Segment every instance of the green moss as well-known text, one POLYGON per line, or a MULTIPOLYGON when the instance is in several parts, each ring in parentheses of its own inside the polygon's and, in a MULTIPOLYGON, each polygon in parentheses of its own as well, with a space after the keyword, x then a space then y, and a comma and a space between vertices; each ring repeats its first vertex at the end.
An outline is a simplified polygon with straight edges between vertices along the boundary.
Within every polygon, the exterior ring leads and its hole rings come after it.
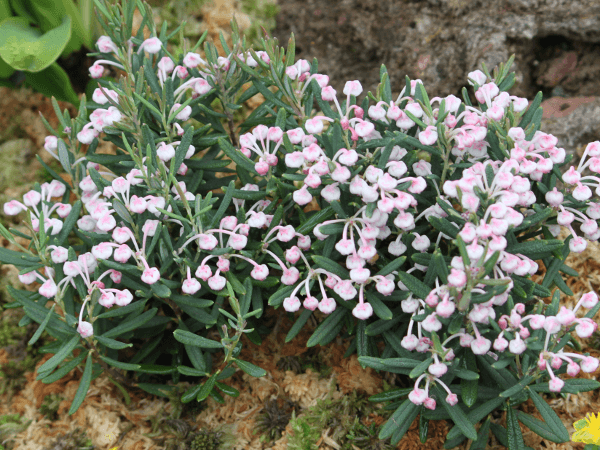
POLYGON ((298 404, 287 399, 281 398, 268 400, 255 421, 256 428, 254 434, 261 433, 261 441, 274 441, 280 439, 284 430, 292 417, 292 413, 299 409, 298 404))
POLYGON ((193 435, 190 440, 188 446, 188 450, 219 450, 221 444, 222 432, 216 432, 208 431, 203 429, 193 435))
POLYGON ((8 415, 0 416, 0 442, 6 443, 6 447, 0 445, 0 450, 11 450, 13 446, 12 446, 10 438, 12 436, 19 433, 27 428, 32 421, 30 420, 28 421, 23 418, 21 418, 19 414, 12 414, 8 415))
POLYGON ((275 19, 279 11, 279 6, 272 0, 242 0, 242 11, 250 16, 251 26, 245 33, 248 42, 253 43, 256 45, 259 38, 265 36, 262 30, 263 28, 269 33, 275 29, 276 24, 275 19))
POLYGON ((92 445, 92 441, 86 436, 86 432, 76 428, 75 430, 57 438, 56 438, 52 444, 43 450, 94 450, 96 447, 92 445))
POLYGON ((50 394, 45 396, 39 411, 49 420, 54 421, 58 419, 58 409, 60 404, 64 398, 59 394, 50 394))
POLYGON ((19 327, 18 324, 24 314, 21 310, 4 310, 0 317, 0 348, 12 345, 23 339, 26 333, 25 327, 19 327))
POLYGON ((387 416, 389 412, 379 411, 378 406, 368 401, 367 397, 354 392, 334 400, 329 398, 322 400, 317 400, 317 405, 310 408, 297 417, 293 415, 290 422, 292 427, 293 433, 288 442, 288 449, 293 450, 312 450, 317 448, 316 443, 320 437, 322 430, 329 429, 328 436, 339 444, 343 450, 353 450, 353 444, 362 449, 377 450, 385 450, 394 448, 389 444, 389 440, 380 441, 377 437, 378 427, 373 424, 366 426, 361 420, 373 412, 387 416))

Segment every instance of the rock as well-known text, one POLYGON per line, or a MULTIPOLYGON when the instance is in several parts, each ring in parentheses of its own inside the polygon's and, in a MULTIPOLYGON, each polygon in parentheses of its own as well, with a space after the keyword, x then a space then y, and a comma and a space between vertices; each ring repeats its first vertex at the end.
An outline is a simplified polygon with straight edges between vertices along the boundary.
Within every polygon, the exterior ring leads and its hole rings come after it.
POLYGON ((568 153, 581 154, 581 150, 589 143, 600 139, 600 106, 600 97, 563 98, 555 97, 541 103, 544 113, 541 127, 542 131, 556 136, 559 141, 558 145, 564 148, 568 153))
POLYGON ((329 75, 334 88, 340 93, 346 80, 359 79, 366 91, 375 90, 379 80, 379 68, 382 63, 388 68, 393 92, 398 93, 404 85, 404 76, 422 79, 431 96, 457 94, 466 83, 467 72, 480 68, 482 61, 491 69, 514 53, 517 84, 510 92, 532 99, 540 87, 555 86, 571 71, 563 86, 569 96, 600 95, 600 63, 597 56, 600 44, 600 3, 596 0, 353 0, 334 2, 325 0, 290 0, 280 3, 281 9, 275 34, 284 45, 292 31, 296 35, 296 56, 311 61, 316 56, 319 60, 319 72, 329 75), (549 73, 541 72, 545 60, 556 60, 549 73), (537 85, 538 78, 544 82, 542 86, 537 85))

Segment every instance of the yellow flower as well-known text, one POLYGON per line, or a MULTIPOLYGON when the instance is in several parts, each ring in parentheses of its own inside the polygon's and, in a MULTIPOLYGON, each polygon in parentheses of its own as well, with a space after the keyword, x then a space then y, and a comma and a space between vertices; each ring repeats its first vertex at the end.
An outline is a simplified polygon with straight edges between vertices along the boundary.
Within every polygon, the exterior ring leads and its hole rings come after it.
POLYGON ((600 445, 600 415, 596 415, 592 414, 587 415, 585 419, 580 420, 574 423, 576 431, 572 436, 572 442, 582 442, 588 444, 600 445))

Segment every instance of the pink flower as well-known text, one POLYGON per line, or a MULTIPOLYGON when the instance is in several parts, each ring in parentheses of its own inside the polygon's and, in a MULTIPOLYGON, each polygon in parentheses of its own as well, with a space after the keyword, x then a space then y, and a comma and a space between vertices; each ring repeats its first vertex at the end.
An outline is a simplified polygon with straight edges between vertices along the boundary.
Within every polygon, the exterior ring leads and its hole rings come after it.
POLYGON ((197 54, 196 53, 188 52, 184 58, 183 61, 184 65, 189 68, 194 68, 201 64, 202 63, 204 63, 203 59, 197 54))
POLYGON ((228 246, 230 246, 235 250, 240 250, 244 249, 247 244, 248 239, 247 238, 247 237, 240 234, 234 234, 236 235, 231 235, 228 241, 228 246))
POLYGON ((384 277, 383 277, 381 278, 380 278, 376 285, 376 290, 383 295, 386 296, 390 295, 394 290, 395 286, 394 282, 384 277))
POLYGON ((99 230, 107 232, 113 229, 116 225, 116 221, 112 215, 108 213, 104 215, 98 220, 98 221, 96 225, 99 230))
POLYGON ((598 302, 598 297, 596 293, 592 291, 587 293, 582 296, 580 301, 582 306, 589 309, 593 308, 598 302))
POLYGON ((89 337, 93 335, 93 328, 92 324, 86 321, 80 321, 77 330, 81 337, 85 338, 89 337))
POLYGON ((201 287, 200 283, 194 278, 188 278, 183 282, 182 287, 182 291, 186 294, 192 295, 199 291, 201 287))
POLYGON ((269 274, 269 272, 268 268, 265 264, 261 264, 254 267, 254 268, 251 272, 251 277, 255 279, 256 280, 262 281, 266 279, 269 274))
POLYGON ((158 146, 156 150, 156 153, 159 159, 164 162, 171 160, 175 155, 175 151, 174 147, 170 144, 166 144, 162 141, 158 146))
POLYGON ((112 269, 110 271, 110 275, 109 275, 112 281, 116 284, 117 284, 121 283, 122 277, 122 273, 116 270, 112 269))
POLYGON ((308 191, 306 185, 304 185, 301 189, 294 192, 293 195, 293 200, 298 204, 302 206, 307 204, 311 202, 313 197, 312 196, 308 191))
POLYGON ((357 269, 352 269, 350 272, 350 276, 353 282, 360 283, 364 283, 370 276, 370 272, 368 269, 364 268, 355 268, 357 269))
POLYGON ((201 78, 197 79, 193 85, 194 90, 197 94, 201 96, 204 95, 212 90, 212 86, 204 79, 201 78))
POLYGON ((321 312, 325 314, 329 314, 333 312, 336 308, 336 303, 334 299, 329 297, 324 297, 319 303, 318 307, 321 312))
POLYGON ((220 291, 221 290, 225 287, 226 283, 226 279, 223 277, 217 274, 216 274, 208 279, 208 284, 210 288, 216 291, 220 291))
POLYGON ((206 234, 200 234, 197 239, 199 248, 210 251, 214 249, 218 244, 218 240, 211 234, 210 235, 206 234))
POLYGON ((410 351, 414 350, 417 346, 419 342, 419 340, 416 336, 411 334, 404 337, 401 342, 401 346, 406 349, 410 351))
POLYGON ((285 260, 291 264, 296 264, 298 260, 299 260, 301 256, 301 251, 296 245, 285 251, 285 260))
POLYGON ((160 278, 160 273, 158 269, 154 267, 155 268, 148 268, 143 271, 141 278, 142 281, 147 284, 153 284, 157 282, 160 278))
POLYGON ((101 36, 100 37, 97 41, 96 44, 100 52, 105 53, 116 53, 118 50, 116 46, 109 36, 101 36))
POLYGON ((586 373, 592 373, 596 371, 599 365, 599 361, 598 359, 591 356, 587 356, 582 359, 580 365, 581 363, 581 370, 586 373))
POLYGON ((577 319, 578 324, 575 329, 578 336, 582 338, 588 338, 594 333, 598 326, 598 324, 591 319, 587 318, 583 318, 581 319, 577 319))
POLYGON ((365 320, 372 316, 373 312, 373 308, 370 304, 365 302, 366 303, 360 303, 352 310, 352 314, 358 319, 363 320, 365 320))
POLYGON ((498 337, 494 342, 493 347, 496 351, 501 352, 502 352, 508 347, 509 343, 506 339, 502 337, 498 337))
POLYGON ((313 134, 320 134, 324 127, 321 118, 318 116, 313 118, 309 119, 305 122, 305 127, 308 133, 313 134))
POLYGON ((114 252, 114 257, 115 261, 122 263, 124 263, 128 261, 132 255, 132 251, 131 250, 126 244, 121 244, 114 252))
MULTIPOLYGON (((91 251, 94 256, 98 259, 107 259, 111 256, 113 251, 113 247, 107 242, 103 242, 95 246, 93 246, 91 251)), ((67 260, 67 256, 68 252, 66 249, 62 249, 62 247, 58 247, 55 251, 52 252, 53 260, 54 262, 63 262, 67 260), (64 253, 64 258, 62 261, 54 261, 54 253, 56 251, 60 249, 64 250, 63 255, 64 253)))
POLYGON ((449 394, 446 398, 446 402, 452 406, 456 405, 458 402, 458 398, 456 394, 452 393, 453 394, 449 394))
POLYGON ((155 54, 159 52, 161 50, 162 46, 162 42, 156 37, 151 37, 153 38, 146 39, 141 45, 145 50, 147 52, 151 54, 155 54))
POLYGON ((115 303, 119 306, 125 306, 132 302, 133 296, 129 290, 128 289, 124 289, 124 290, 117 292, 115 296, 115 303))
POLYGON ((432 410, 435 410, 436 406, 436 402, 434 398, 429 397, 425 399, 424 403, 423 403, 425 408, 432 410))
POLYGON ((343 91, 344 95, 349 96, 351 95, 356 96, 360 95, 363 91, 361 83, 357 80, 353 80, 355 81, 347 81, 345 84, 343 91))
POLYGON ((104 67, 100 64, 96 62, 89 69, 90 76, 95 79, 103 77, 102 76, 104 71, 104 67))
POLYGON ((424 319, 422 323, 421 323, 423 328, 426 331, 430 332, 434 331, 438 331, 442 328, 442 323, 438 320, 435 313, 432 313, 424 319))
POLYGON ((318 307, 319 303, 319 302, 315 297, 309 296, 304 300, 303 305, 306 309, 313 311, 318 307))
POLYGON ((526 349, 527 347, 524 341, 521 339, 519 334, 516 335, 516 339, 510 341, 509 348, 510 352, 514 354, 519 355, 523 353, 526 349))
POLYGON ((205 281, 209 279, 212 275, 212 271, 208 265, 204 264, 205 265, 200 265, 197 269, 195 273, 195 276, 205 281))
POLYGON ((551 392, 560 392, 564 385, 564 381, 559 378, 555 377, 549 381, 549 388, 551 392))
POLYGON ((434 126, 429 126, 423 131, 419 132, 418 137, 420 142, 424 145, 433 145, 437 141, 438 137, 437 128, 434 126))
POLYGON ((467 277, 465 272, 463 271, 458 270, 454 269, 450 269, 452 270, 448 276, 448 283, 449 285, 454 287, 461 288, 465 286, 467 281, 467 277))
POLYGON ((334 286, 334 292, 340 296, 343 300, 347 301, 353 299, 357 295, 357 291, 354 287, 351 280, 343 280, 339 282, 334 286))
POLYGON ((489 350, 491 346, 491 341, 480 336, 472 341, 470 345, 471 348, 474 354, 478 355, 482 355, 487 353, 489 350))
POLYGON ((18 275, 19 281, 24 284, 27 285, 32 284, 37 278, 36 271, 31 271, 33 272, 29 272, 22 275, 18 275))
POLYGON ((115 303, 115 295, 111 292, 106 292, 106 291, 101 294, 99 298, 98 303, 104 307, 108 308, 112 307, 115 303))
POLYGON ((287 226, 279 228, 277 235, 277 239, 282 242, 288 242, 294 238, 295 234, 295 230, 293 226, 291 225, 287 225, 287 226))
POLYGON ((409 393, 408 397, 411 402, 416 405, 421 405, 427 399, 427 395, 425 391, 416 387, 409 393))
POLYGON ((57 287, 55 283, 52 279, 47 279, 42 285, 39 289, 39 293, 43 296, 47 298, 51 298, 55 296, 58 291, 57 287))
MULTIPOLYGON (((66 248, 58 246, 52 250, 50 254, 51 256, 52 261, 56 264, 64 263, 68 258, 68 251, 66 248)), ((112 249, 110 251, 112 254, 112 249)))
POLYGON ((436 363, 432 364, 428 367, 428 372, 438 378, 441 378, 448 370, 448 369, 447 365, 441 362, 436 363))
POLYGON ((283 305, 284 309, 288 312, 294 312, 298 311, 301 305, 301 303, 298 298, 295 296, 293 297, 288 297, 284 299, 283 305))
POLYGON ((286 285, 291 285, 295 284, 298 280, 300 276, 299 271, 295 267, 291 267, 284 270, 281 278, 281 282, 286 285))
POLYGON ((287 167, 292 168, 297 168, 301 167, 304 163, 305 159, 303 153, 303 152, 298 151, 286 154, 285 159, 285 163, 287 167))
POLYGON ((341 192, 339 188, 336 183, 328 185, 326 187, 322 189, 321 194, 321 195, 326 201, 330 203, 333 201, 339 200, 340 198, 341 192))

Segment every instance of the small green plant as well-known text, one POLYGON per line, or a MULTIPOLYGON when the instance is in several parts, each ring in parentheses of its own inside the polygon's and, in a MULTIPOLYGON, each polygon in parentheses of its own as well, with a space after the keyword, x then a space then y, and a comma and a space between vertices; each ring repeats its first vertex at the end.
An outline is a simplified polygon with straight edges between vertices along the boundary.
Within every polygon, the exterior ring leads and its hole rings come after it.
POLYGON ((317 405, 310 408, 296 419, 294 415, 291 420, 293 434, 289 440, 289 449, 294 450, 308 450, 315 449, 317 440, 321 437, 321 430, 329 429, 328 436, 341 446, 342 450, 353 450, 352 444, 358 446, 358 441, 362 444, 359 448, 378 449, 385 449, 390 448, 389 439, 381 440, 377 438, 377 427, 373 424, 366 426, 362 423, 362 419, 376 410, 381 413, 366 397, 355 391, 338 399, 327 398, 322 400, 317 400, 317 405))
POLYGON ((0 416, 0 442, 2 443, 0 446, 0 450, 8 450, 12 448, 11 440, 12 442, 11 436, 17 434, 22 431, 26 429, 31 422, 31 420, 27 421, 21 418, 19 414, 10 414, 6 415, 0 416))
POLYGON ((274 441, 280 439, 284 431, 292 416, 292 412, 295 412, 299 407, 295 402, 279 397, 280 398, 267 400, 264 407, 255 422, 256 426, 255 433, 261 433, 261 441, 274 441))
POLYGON ((49 420, 54 421, 58 419, 58 409, 60 404, 64 398, 60 394, 54 393, 45 396, 39 411, 49 420))
POLYGON ((45 448, 44 450, 93 450, 96 448, 83 430, 76 428, 76 429, 64 435, 57 438, 50 446, 45 448))
POLYGON ((321 434, 320 430, 314 428, 302 417, 297 418, 294 410, 290 421, 292 432, 288 441, 288 450, 316 450, 317 448, 316 442, 320 438, 321 434))
POLYGON ((220 450, 221 439, 224 432, 218 432, 208 431, 203 429, 193 435, 189 441, 188 450, 220 450))

